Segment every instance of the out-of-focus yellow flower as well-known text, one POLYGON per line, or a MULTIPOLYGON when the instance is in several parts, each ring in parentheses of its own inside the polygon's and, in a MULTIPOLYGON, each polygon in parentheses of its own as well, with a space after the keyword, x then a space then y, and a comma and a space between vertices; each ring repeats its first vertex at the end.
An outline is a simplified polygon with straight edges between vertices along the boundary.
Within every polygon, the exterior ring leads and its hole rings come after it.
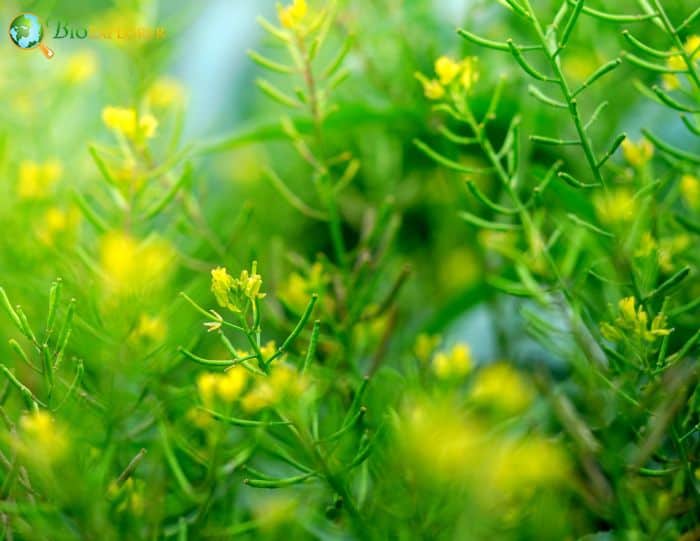
POLYGON ((436 268, 441 284, 445 287, 451 290, 462 288, 469 284, 474 283, 479 277, 482 270, 480 263, 475 253, 468 247, 462 247, 451 251, 443 256, 441 264, 436 268))
MULTIPOLYGON (((323 266, 320 262, 316 262, 309 268, 306 278, 297 272, 292 272, 278 290, 278 295, 281 300, 291 308, 298 312, 302 312, 307 305, 312 294, 316 294, 321 295, 330 279, 328 275, 324 272, 323 266)), ((325 303, 331 299, 327 297, 320 300, 325 303)))
POLYGON ((565 75, 577 82, 582 82, 589 77, 592 72, 597 68, 595 56, 590 54, 574 54, 572 50, 572 54, 564 55, 562 62, 565 75))
POLYGON ((65 430, 54 419, 51 414, 43 410, 37 410, 22 417, 20 421, 20 435, 21 439, 20 448, 38 462, 46 464, 59 460, 65 456, 69 446, 69 442, 65 430))
POLYGON ((206 405, 211 405, 216 395, 219 378, 218 374, 207 372, 203 372, 198 377, 196 381, 197 390, 202 403, 206 405))
POLYGON ((434 100, 439 100, 445 96, 445 88, 438 80, 434 79, 427 79, 424 75, 420 73, 416 73, 415 76, 420 82, 422 85, 424 94, 427 99, 434 100))
POLYGON ((299 505, 299 500, 293 497, 280 495, 266 498, 254 506, 253 513, 255 517, 256 523, 260 525, 261 530, 268 532, 281 527, 293 520, 295 511, 299 505))
POLYGON ((667 273, 670 273, 674 271, 674 259, 676 255, 681 254, 687 250, 691 243, 691 240, 688 234, 683 233, 670 237, 663 238, 659 242, 659 264, 662 270, 667 273))
MULTIPOLYGON (((692 35, 687 38, 683 48, 685 53, 690 56, 691 60, 695 65, 700 59, 700 35, 692 35)), ((667 59, 667 67, 673 70, 687 71, 688 67, 685 60, 682 55, 678 54, 672 56, 667 59)), ((667 74, 662 75, 663 84, 667 90, 675 90, 681 87, 681 80, 678 74, 667 74)))
POLYGON ((167 332, 167 327, 162 318, 143 313, 139 317, 138 322, 132 334, 133 338, 155 342, 161 342, 165 339, 167 332))
POLYGON ((629 164, 636 168, 640 168, 650 161, 654 154, 654 148, 652 144, 645 139, 643 139, 636 143, 626 138, 622 143, 623 156, 629 164))
POLYGON ((428 363, 435 350, 438 346, 441 340, 441 335, 431 335, 427 333, 422 333, 417 336, 413 349, 414 353, 420 362, 425 364, 428 363))
POLYGON ((211 426, 213 422, 213 418, 208 412, 204 411, 198 407, 192 407, 187 411, 186 418, 195 426, 201 430, 204 430, 211 426))
POLYGON ((606 322, 601 324, 601 332, 606 339, 613 341, 619 341, 630 336, 634 336, 647 342, 653 342, 657 339, 671 333, 671 329, 667 328, 666 316, 660 312, 653 320, 650 327, 648 315, 641 304, 637 307, 636 298, 631 296, 621 299, 618 303, 618 307, 619 315, 612 324, 606 322))
POLYGON ((473 362, 470 349, 468 345, 463 343, 459 343, 454 345, 449 352, 438 352, 433 358, 433 369, 438 377, 442 379, 446 379, 465 376, 473 369, 473 362))
POLYGON ((647 231, 642 236, 640 240, 639 246, 635 252, 635 257, 645 257, 651 255, 657 247, 657 243, 652 234, 647 231))
POLYGON ((68 58, 64 74, 64 78, 69 82, 75 84, 79 84, 89 79, 96 73, 98 65, 96 56, 92 51, 86 50, 75 53, 68 58))
POLYGON ((485 433, 482 427, 470 419, 463 416, 450 404, 433 403, 426 400, 422 400, 405 408, 395 429, 398 449, 409 466, 419 475, 424 476, 427 481, 450 482, 467 479, 482 461, 482 444, 485 433))
POLYGON ((308 8, 306 0, 293 0, 292 4, 285 6, 277 5, 278 16, 280 23, 284 28, 291 29, 296 29, 300 26, 308 11, 308 8))
POLYGON ((507 443, 496 449, 491 472, 495 486, 505 494, 516 496, 522 494, 528 495, 534 488, 554 485, 566 482, 571 470, 570 460, 564 450, 557 444, 539 436, 531 435, 513 443, 507 443))
POLYGON ((138 117, 135 109, 110 106, 106 106, 102 112, 102 120, 107 127, 129 138, 134 139, 141 137, 150 138, 154 137, 158 124, 157 120, 152 114, 147 113, 138 117))
POLYGON ((461 63, 461 68, 462 72, 460 78, 460 83, 465 91, 469 92, 479 79, 480 74, 477 68, 478 59, 475 57, 467 57, 461 63))
POLYGON ((274 363, 268 376, 256 378, 253 387, 241 400, 241 405, 246 412, 254 413, 264 408, 276 405, 284 401, 296 401, 308 387, 308 383, 305 377, 298 373, 294 367, 284 363, 274 363))
POLYGON ((441 85, 449 85, 459 74, 462 68, 462 66, 457 62, 446 56, 441 56, 435 61, 434 70, 441 85))
POLYGON ((39 240, 48 245, 53 245, 57 237, 72 233, 80 222, 80 212, 76 207, 72 207, 67 211, 53 205, 45 211, 42 221, 38 224, 37 233, 39 240))
POLYGON ((508 362, 497 362, 483 367, 474 375, 474 381, 469 394, 471 401, 477 404, 495 408, 507 414, 516 414, 525 410, 533 402, 534 394, 531 384, 515 369, 508 362))
POLYGON ((680 184, 680 191, 683 198, 690 208, 696 208, 700 207, 700 180, 695 176, 688 174, 686 174, 681 177, 680 184))
POLYGON ((56 160, 50 160, 43 163, 39 163, 29 160, 25 160, 20 163, 17 188, 17 195, 23 199, 42 199, 50 196, 51 190, 55 184, 61 177, 63 169, 60 161, 56 160))
POLYGON ((148 102, 152 107, 164 109, 173 106, 180 106, 184 104, 185 100, 185 90, 180 82, 170 77, 160 77, 151 85, 146 95, 148 102))
POLYGON ((684 47, 685 52, 694 60, 699 62, 700 58, 700 35, 694 34, 687 38, 684 47))
POLYGON ((614 188, 605 193, 599 192, 594 196, 593 201, 596 214, 599 220, 606 224, 622 224, 633 220, 636 204, 632 191, 626 188, 614 188))
POLYGON ((237 366, 230 369, 219 377, 217 383, 217 392, 220 398, 226 402, 230 403, 238 399, 246 385, 248 377, 247 371, 241 367, 237 366))
POLYGON ((100 241, 100 265, 104 279, 105 290, 109 293, 121 296, 126 295, 141 294, 159 289, 166 283, 171 269, 171 264, 175 255, 171 245, 164 240, 155 238, 140 242, 129 234, 116 231, 112 231, 105 234, 100 241))

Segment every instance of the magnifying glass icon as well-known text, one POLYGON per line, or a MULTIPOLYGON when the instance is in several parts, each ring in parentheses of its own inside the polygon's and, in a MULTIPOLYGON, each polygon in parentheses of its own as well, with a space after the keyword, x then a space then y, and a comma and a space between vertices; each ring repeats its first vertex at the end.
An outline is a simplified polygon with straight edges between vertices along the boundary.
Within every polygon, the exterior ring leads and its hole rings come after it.
POLYGON ((29 13, 24 13, 15 17, 10 24, 8 32, 11 40, 18 48, 25 50, 33 49, 38 47, 47 59, 51 59, 54 55, 54 51, 42 43, 44 34, 43 27, 39 19, 36 15, 29 13))

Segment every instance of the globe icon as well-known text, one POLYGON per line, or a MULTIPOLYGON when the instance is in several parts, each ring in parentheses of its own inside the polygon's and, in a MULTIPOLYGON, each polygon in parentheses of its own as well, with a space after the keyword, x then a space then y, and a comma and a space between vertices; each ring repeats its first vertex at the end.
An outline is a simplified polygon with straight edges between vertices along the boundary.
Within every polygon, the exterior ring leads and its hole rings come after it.
POLYGON ((43 27, 39 19, 36 15, 28 13, 24 13, 15 17, 12 21, 9 28, 9 34, 12 41, 15 45, 22 49, 32 49, 38 46, 48 59, 53 56, 53 51, 47 47, 41 44, 44 34, 43 27))

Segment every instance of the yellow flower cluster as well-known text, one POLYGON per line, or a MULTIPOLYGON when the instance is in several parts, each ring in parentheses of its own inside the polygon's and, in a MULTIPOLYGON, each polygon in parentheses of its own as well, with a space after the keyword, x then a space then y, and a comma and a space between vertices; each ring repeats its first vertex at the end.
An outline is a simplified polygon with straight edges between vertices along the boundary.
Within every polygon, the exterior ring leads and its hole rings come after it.
POLYGON ((434 371, 439 378, 444 379, 458 378, 467 375, 473 369, 473 362, 470 349, 468 345, 463 343, 458 343, 453 346, 449 352, 439 352, 434 355, 432 363, 434 371))
POLYGON ((151 114, 147 113, 139 116, 134 108, 107 106, 102 110, 102 120, 107 127, 133 140, 144 138, 151 138, 155 136, 158 123, 157 119, 151 114))
POLYGON ((81 216, 80 211, 75 207, 71 207, 67 211, 55 206, 52 206, 45 211, 42 222, 38 225, 37 234, 39 240, 48 245, 53 245, 56 238, 74 231, 79 223, 81 216))
POLYGON ((506 362, 497 362, 483 367, 475 374, 473 383, 469 393, 470 401, 479 405, 495 409, 505 414, 518 414, 525 410, 532 402, 534 398, 534 393, 532 387, 521 374, 506 362))
POLYGON ((461 483, 466 487, 477 487, 473 495, 491 504, 515 496, 530 495, 536 488, 557 486, 565 483, 571 469, 570 460, 561 446, 541 436, 532 434, 522 438, 512 439, 491 431, 472 417, 461 412, 450 403, 436 403, 423 399, 404 408, 397 421, 394 434, 399 452, 406 466, 423 481, 430 483, 461 483))
POLYGON ((648 315, 641 305, 637 306, 635 297, 631 296, 620 300, 618 304, 618 309, 619 315, 612 324, 607 322, 602 323, 600 327, 601 332, 606 339, 613 341, 620 341, 631 333, 635 336, 647 342, 652 342, 659 338, 670 334, 671 330, 666 327, 667 324, 666 317, 663 313, 658 313, 649 326, 648 315))
POLYGON ((155 108, 165 109, 172 106, 179 106, 184 104, 185 100, 185 91, 181 84, 175 79, 168 77, 161 77, 152 84, 146 94, 149 105, 155 108))
MULTIPOLYGON (((278 297, 290 308, 298 312, 303 311, 309 301, 310 296, 315 293, 320 295, 330 280, 328 274, 324 272, 323 265, 319 262, 315 262, 310 268, 306 277, 297 272, 292 272, 278 290, 278 297)), ((333 302, 329 296, 322 299, 324 303, 333 302)))
POLYGON ((674 263, 674 257, 679 254, 683 254, 691 244, 691 239, 689 235, 684 233, 664 238, 659 241, 659 264, 662 270, 667 273, 671 273, 675 270, 674 263))
POLYGON ((285 400, 296 400, 304 391, 307 387, 306 379, 299 374, 294 367, 284 363, 274 363, 270 373, 267 377, 257 377, 255 384, 241 400, 241 406, 246 412, 254 413, 264 408, 274 406, 285 400))
MULTIPOLYGON (((217 400, 227 404, 238 402, 243 410, 248 413, 255 413, 265 408, 277 405, 284 400, 298 398, 307 387, 306 379, 299 374, 295 368, 281 361, 273 362, 270 373, 266 376, 260 375, 251 376, 247 369, 239 365, 234 367, 223 373, 202 373, 197 380, 197 390, 202 403, 207 407, 214 406, 217 400)), ((265 357, 275 350, 274 342, 266 345, 267 351, 262 353, 265 357)), ((239 353, 244 356, 250 355, 246 352, 239 353)))
POLYGON ((20 162, 18 175, 17 194, 21 199, 41 199, 46 198, 51 195, 51 189, 60 178, 63 170, 61 163, 57 160, 50 160, 43 163, 39 163, 29 160, 20 162))
POLYGON ((240 398, 241 393, 245 389, 248 379, 248 373, 246 369, 240 366, 236 366, 223 373, 216 373, 206 372, 201 374, 197 380, 197 387, 200 398, 203 404, 208 407, 212 406, 217 397, 226 403, 231 403, 240 398))
POLYGON ((79 84, 84 82, 91 78, 96 73, 98 65, 96 55, 92 51, 87 50, 75 53, 68 58, 66 65, 65 71, 63 75, 66 81, 73 84, 79 84))
POLYGON ((689 207, 696 209, 700 207, 700 180, 695 176, 688 174, 686 174, 681 177, 680 184, 680 192, 682 197, 689 207))
POLYGON ((439 100, 445 97, 446 93, 449 88, 455 88, 468 93, 479 78, 479 73, 476 66, 477 60, 475 57, 469 57, 458 62, 453 60, 446 56, 441 56, 434 62, 434 71, 437 78, 428 78, 419 72, 415 74, 416 78, 420 81, 423 86, 424 95, 431 100, 439 100))
POLYGON ((165 339, 167 332, 167 327, 163 319, 157 316, 153 316, 143 312, 139 317, 138 321, 133 331, 131 336, 133 340, 158 343, 163 341, 165 339))
MULTIPOLYGON (((687 38, 683 48, 685 53, 690 56, 691 60, 696 64, 700 59, 700 35, 692 35, 687 38)), ((677 74, 667 73, 662 76, 664 87, 669 90, 675 90, 681 88, 681 80, 677 74)), ((687 71, 687 66, 685 60, 681 54, 671 56, 667 60, 667 67, 673 70, 687 71)))
POLYGON ((594 208, 597 216, 600 221, 606 224, 623 224, 633 220, 637 205, 632 191, 627 188, 622 188, 618 187, 612 189, 605 193, 599 192, 593 198, 594 208))
POLYGON ((165 283, 171 267, 175 254, 171 245, 164 240, 155 238, 141 242, 127 233, 115 231, 105 233, 100 242, 100 266, 103 274, 105 291, 110 294, 121 296, 140 294, 157 289, 165 283))
POLYGON ((20 421, 20 428, 18 445, 20 450, 27 454, 32 460, 44 464, 49 464, 64 457, 69 447, 69 441, 63 427, 57 423, 47 411, 37 410, 22 417, 20 421))
POLYGON ((441 341, 441 336, 437 335, 431 335, 426 333, 422 333, 417 336, 413 350, 416 357, 421 363, 428 363, 441 341))
POLYGON ((307 14, 308 8, 306 0, 294 0, 290 5, 284 6, 278 4, 277 7, 278 16, 280 23, 284 28, 291 29, 296 29, 300 26, 307 14))
POLYGON ((640 168, 650 161, 654 154, 654 148, 649 141, 643 139, 636 143, 626 138, 622 143, 622 149, 625 160, 631 165, 636 168, 640 168))
POLYGON ((222 267, 216 267, 211 272, 211 289, 219 305, 234 312, 240 312, 244 310, 247 302, 253 303, 258 299, 264 298, 265 294, 260 292, 262 284, 262 278, 257 272, 257 262, 253 261, 251 271, 245 270, 241 271, 240 277, 236 279, 229 275, 226 269, 222 267))

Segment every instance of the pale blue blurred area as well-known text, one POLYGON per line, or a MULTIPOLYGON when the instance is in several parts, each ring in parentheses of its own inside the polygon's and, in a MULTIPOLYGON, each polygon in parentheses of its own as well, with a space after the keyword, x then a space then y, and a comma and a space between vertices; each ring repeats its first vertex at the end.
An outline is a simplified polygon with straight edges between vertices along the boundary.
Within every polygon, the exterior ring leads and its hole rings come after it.
POLYGON ((262 14, 269 17, 274 10, 273 1, 256 2, 245 0, 213 0, 202 3, 203 8, 192 25, 186 29, 175 50, 173 57, 176 61, 172 72, 189 88, 190 100, 184 135, 187 140, 233 128, 232 124, 243 116, 243 112, 236 105, 245 104, 250 93, 257 91, 250 84, 253 66, 245 51, 255 47, 264 32, 255 21, 258 15, 262 14))

